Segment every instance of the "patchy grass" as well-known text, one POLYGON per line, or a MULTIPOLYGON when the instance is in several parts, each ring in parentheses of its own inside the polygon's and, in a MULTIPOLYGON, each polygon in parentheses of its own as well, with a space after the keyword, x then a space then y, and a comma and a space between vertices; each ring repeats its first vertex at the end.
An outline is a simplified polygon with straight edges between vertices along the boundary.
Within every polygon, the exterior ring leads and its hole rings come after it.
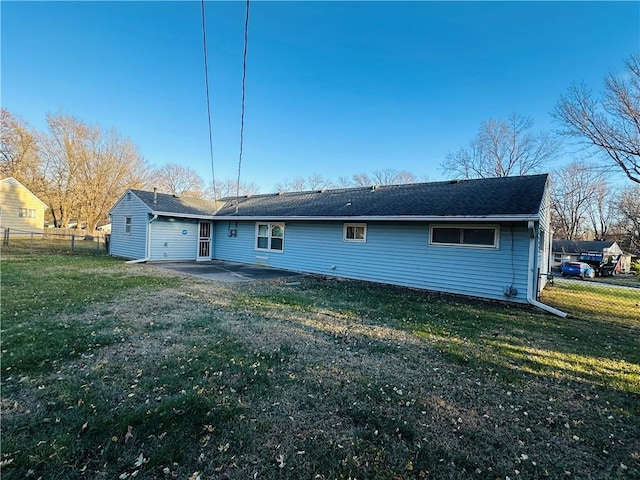
POLYGON ((573 317, 589 320, 595 319, 607 323, 613 322, 623 326, 635 327, 640 319, 640 288, 636 288, 624 286, 614 286, 597 282, 559 279, 555 281, 555 285, 546 289, 543 293, 543 300, 552 305, 557 305, 571 313, 573 317))
POLYGON ((640 276, 636 275, 634 271, 633 273, 619 274, 612 276, 597 277, 596 282, 610 285, 615 285, 633 287, 640 288, 640 276))
POLYGON ((577 281, 549 289, 544 300, 574 312, 573 318, 559 319, 532 309, 357 282, 303 278, 296 286, 277 281, 246 284, 217 284, 142 265, 129 265, 101 256, 19 255, 2 253, 2 478, 202 478, 326 479, 591 478, 631 478, 640 476, 640 320, 633 310, 611 311, 607 305, 618 300, 577 281), (599 299, 596 308, 586 306, 586 297, 599 299))

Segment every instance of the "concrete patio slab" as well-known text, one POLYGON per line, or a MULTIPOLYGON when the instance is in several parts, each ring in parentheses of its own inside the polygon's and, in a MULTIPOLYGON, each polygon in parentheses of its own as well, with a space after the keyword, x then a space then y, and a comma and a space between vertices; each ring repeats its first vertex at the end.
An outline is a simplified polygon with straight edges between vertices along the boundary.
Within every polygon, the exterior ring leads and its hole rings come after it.
POLYGON ((154 262, 149 264, 152 266, 222 282, 246 282, 269 279, 286 278, 299 276, 304 274, 296 272, 261 266, 215 260, 203 262, 154 262))

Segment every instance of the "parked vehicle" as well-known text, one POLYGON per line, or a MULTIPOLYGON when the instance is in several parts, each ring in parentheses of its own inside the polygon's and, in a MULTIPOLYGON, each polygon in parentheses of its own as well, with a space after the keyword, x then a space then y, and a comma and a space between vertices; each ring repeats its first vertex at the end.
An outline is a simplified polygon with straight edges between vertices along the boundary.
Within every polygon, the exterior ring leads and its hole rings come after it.
POLYGON ((595 278, 595 270, 591 266, 586 263, 582 262, 567 262, 562 264, 561 268, 561 272, 562 276, 578 276, 583 279, 588 278, 595 278))
POLYGON ((579 258, 580 262, 586 263, 593 268, 597 276, 613 276, 620 272, 620 264, 621 256, 605 255, 601 253, 586 252, 582 252, 579 258))

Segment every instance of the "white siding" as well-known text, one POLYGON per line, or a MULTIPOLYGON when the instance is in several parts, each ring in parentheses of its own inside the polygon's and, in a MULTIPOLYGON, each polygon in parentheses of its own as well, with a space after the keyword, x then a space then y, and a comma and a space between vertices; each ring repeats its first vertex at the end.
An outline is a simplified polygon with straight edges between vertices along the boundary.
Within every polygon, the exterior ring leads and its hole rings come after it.
POLYGON ((127 192, 110 211, 112 225, 109 249, 109 253, 114 256, 132 259, 142 259, 146 257, 147 251, 147 230, 150 217, 148 207, 136 196, 132 192, 127 192), (131 217, 131 233, 125 233, 125 217, 131 217))
POLYGON ((429 246, 429 223, 368 222, 366 243, 343 242, 343 222, 286 222, 283 253, 255 251, 255 222, 237 222, 237 236, 229 236, 229 230, 236 228, 234 223, 217 223, 214 254, 218 259, 266 265, 298 271, 365 280, 496 299, 526 302, 527 272, 529 236, 526 223, 500 226, 499 249, 452 246, 429 246), (504 286, 514 286, 518 291, 516 296, 507 298, 504 294, 504 286))
POLYGON ((193 220, 169 218, 159 218, 150 223, 151 247, 151 251, 150 256, 151 260, 196 260, 198 241, 198 220, 193 220))

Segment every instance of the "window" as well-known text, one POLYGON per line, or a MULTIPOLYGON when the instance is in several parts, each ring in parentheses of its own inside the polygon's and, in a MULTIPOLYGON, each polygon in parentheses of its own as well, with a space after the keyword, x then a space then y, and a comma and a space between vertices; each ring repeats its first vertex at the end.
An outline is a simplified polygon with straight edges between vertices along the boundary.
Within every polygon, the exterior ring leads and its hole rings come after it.
POLYGON ((345 223, 343 231, 343 240, 346 242, 353 242, 366 243, 366 239, 367 223, 345 223))
POLYGON ((20 208, 19 211, 19 217, 24 218, 26 218, 28 214, 28 210, 25 208, 20 208))
POLYGON ((280 223, 258 223, 256 226, 256 250, 263 250, 281 252, 283 251, 284 235, 284 224, 280 223))
POLYGON ((545 250, 546 246, 546 233, 544 229, 540 229, 539 241, 538 246, 539 251, 542 252, 545 250))
POLYGON ((36 216, 36 210, 34 209, 29 209, 28 214, 29 218, 35 218, 36 216))
POLYGON ((132 221, 131 217, 125 217, 125 229, 124 233, 127 234, 131 235, 131 229, 132 221))
POLYGON ((489 226, 449 226, 445 227, 431 226, 430 244, 435 245, 453 245, 498 248, 498 228, 495 226, 487 227, 489 226))

